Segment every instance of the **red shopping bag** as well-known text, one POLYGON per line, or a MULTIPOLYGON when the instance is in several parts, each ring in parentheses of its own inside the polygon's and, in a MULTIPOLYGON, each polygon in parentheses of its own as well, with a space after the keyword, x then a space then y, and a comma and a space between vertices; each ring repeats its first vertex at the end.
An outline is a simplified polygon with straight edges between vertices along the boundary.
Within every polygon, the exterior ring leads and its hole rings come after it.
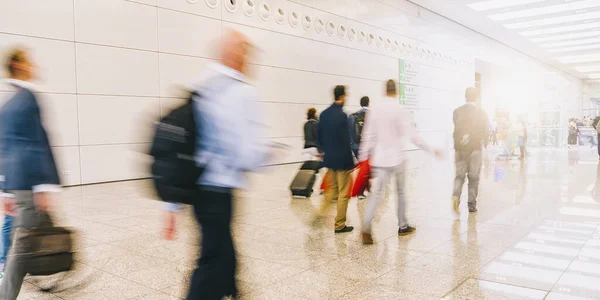
POLYGON ((351 197, 355 197, 359 195, 364 192, 369 182, 370 176, 370 165, 368 159, 359 163, 357 167, 357 171, 356 178, 352 187, 351 193, 351 197))

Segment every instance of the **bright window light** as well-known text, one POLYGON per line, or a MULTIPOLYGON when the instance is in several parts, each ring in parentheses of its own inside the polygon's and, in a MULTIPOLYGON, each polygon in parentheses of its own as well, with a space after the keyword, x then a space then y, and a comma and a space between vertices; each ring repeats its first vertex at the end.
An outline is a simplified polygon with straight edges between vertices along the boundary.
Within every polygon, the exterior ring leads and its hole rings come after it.
POLYGON ((555 25, 564 23, 582 21, 595 19, 600 18, 600 11, 594 11, 594 12, 575 14, 564 16, 555 17, 536 20, 514 23, 508 24, 504 24, 505 27, 511 29, 520 29, 532 27, 542 26, 555 25))
POLYGON ((558 48, 547 50, 550 52, 554 53, 567 52, 584 50, 599 49, 600 49, 600 44, 591 44, 593 45, 576 46, 572 47, 558 48))
POLYGON ((583 55, 565 56, 556 58, 558 61, 564 64, 570 64, 587 62, 600 61, 600 54, 585 54, 583 55))
POLYGON ((540 45, 540 47, 545 48, 552 48, 570 46, 582 45, 596 43, 600 43, 600 37, 596 38, 584 39, 578 40, 549 43, 540 45))
POLYGON ((576 67, 575 69, 579 72, 583 73, 594 72, 600 72, 600 65, 596 65, 594 66, 588 66, 576 67))
POLYGON ((588 77, 591 79, 600 79, 600 73, 595 73, 597 74, 590 74, 588 77))
POLYGON ((580 31, 592 29, 596 29, 600 28, 600 22, 596 22, 592 23, 589 23, 573 25, 556 27, 552 27, 552 28, 532 30, 520 32, 521 35, 526 36, 533 36, 549 34, 554 34, 568 32, 576 31, 580 31))
POLYGON ((536 3, 547 1, 545 0, 487 0, 489 1, 484 1, 468 4, 467 5, 473 9, 479 11, 484 11, 516 6, 527 4, 536 3))
POLYGON ((600 36, 600 31, 590 31, 588 32, 574 33, 570 34, 566 34, 554 36, 539 38, 535 38, 531 40, 534 42, 550 42, 555 41, 570 40, 580 38, 591 37, 595 37, 600 36))
POLYGON ((492 20, 499 21, 522 18, 545 15, 548 14, 560 13, 570 11, 586 9, 591 8, 600 7, 600 1, 596 0, 582 0, 584 1, 574 2, 531 9, 494 14, 489 16, 492 20))

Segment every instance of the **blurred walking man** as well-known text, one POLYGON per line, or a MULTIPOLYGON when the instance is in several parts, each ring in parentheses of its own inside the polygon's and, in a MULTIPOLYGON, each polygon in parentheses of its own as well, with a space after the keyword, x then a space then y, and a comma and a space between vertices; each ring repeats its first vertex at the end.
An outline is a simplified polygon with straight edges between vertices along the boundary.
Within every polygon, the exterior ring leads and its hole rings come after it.
POLYGON ((487 146, 489 137, 488 119, 484 111, 476 106, 477 92, 476 88, 468 88, 466 91, 466 104, 456 109, 453 118, 455 127, 454 132, 455 163, 456 171, 455 182, 453 196, 453 207, 456 214, 459 214, 460 200, 465 179, 468 176, 468 206, 469 212, 476 212, 479 180, 482 163, 482 145, 487 146))
POLYGON ((351 150, 350 133, 347 114, 342 110, 346 99, 346 86, 339 85, 334 88, 334 103, 328 108, 321 113, 320 121, 318 127, 318 141, 324 154, 323 161, 323 166, 328 169, 326 176, 327 177, 325 196, 320 208, 319 215, 324 216, 333 201, 337 199, 337 214, 335 218, 335 233, 339 233, 352 232, 353 226, 346 226, 346 216, 348 205, 350 198, 351 180, 351 173, 354 167, 353 155, 351 150))
POLYGON ((199 180, 199 193, 194 209, 196 218, 202 229, 202 253, 191 279, 188 300, 219 300, 228 296, 236 298, 238 293, 235 279, 236 271, 236 257, 231 234, 232 196, 234 189, 245 187, 245 172, 254 170, 265 164, 271 153, 270 149, 260 143, 264 127, 261 122, 256 89, 246 82, 248 55, 253 47, 243 34, 235 31, 227 31, 223 37, 220 54, 220 62, 213 64, 203 80, 191 88, 200 92, 202 96, 195 98, 196 114, 199 131, 196 159, 197 163, 205 167, 205 171, 199 180))
POLYGON ((369 160, 374 178, 374 185, 367 201, 367 207, 362 226, 362 240, 364 244, 373 244, 371 232, 371 225, 380 202, 383 198, 386 187, 389 183, 391 176, 395 178, 397 187, 398 217, 399 235, 407 235, 413 233, 416 229, 408 224, 405 213, 406 203, 404 194, 406 161, 405 148, 406 138, 424 151, 441 156, 441 152, 432 150, 422 138, 418 135, 414 126, 409 112, 400 105, 395 81, 389 80, 386 84, 386 98, 368 111, 359 152, 359 158, 361 162, 369 160))
MULTIPOLYGON (((30 82, 34 77, 34 65, 29 56, 24 50, 14 50, 9 55, 5 64, 10 77, 6 82, 14 88, 14 93, 0 111, 0 175, 0 189, 8 191, 13 195, 17 208, 17 214, 15 222, 15 229, 29 229, 50 226, 51 222, 48 212, 51 200, 49 193, 59 191, 59 178, 55 163, 46 133, 42 124, 39 107, 34 85, 30 82)), ((17 238, 10 250, 5 270, 5 275, 0 288, 0 300, 16 300, 20 290, 26 273, 27 258, 31 250, 17 238)))

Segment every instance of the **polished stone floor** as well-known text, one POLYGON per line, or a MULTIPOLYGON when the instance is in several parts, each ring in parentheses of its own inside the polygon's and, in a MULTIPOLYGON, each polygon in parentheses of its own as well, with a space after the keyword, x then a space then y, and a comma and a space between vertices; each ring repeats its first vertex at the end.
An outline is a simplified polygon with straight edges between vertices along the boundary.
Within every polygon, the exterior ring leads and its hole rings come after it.
MULTIPOLYGON (((307 225, 313 210, 321 200, 317 194, 311 199, 290 198, 287 187, 298 166, 294 165, 271 167, 251 176, 251 189, 238 194, 233 229, 239 260, 238 276, 242 299, 564 299, 600 299, 600 206, 598 157, 593 149, 532 149, 526 161, 496 159, 497 151, 491 150, 485 154, 478 213, 468 215, 464 201, 459 219, 452 213, 450 201, 453 171, 451 159, 436 161, 417 152, 412 152, 407 185, 409 220, 418 230, 413 236, 397 237, 395 198, 388 199, 381 208, 374 227, 375 246, 362 246, 358 232, 334 235, 332 219, 317 229, 307 225)), ((69 188, 63 192, 55 211, 59 222, 75 228, 78 234, 78 262, 76 270, 67 274, 51 294, 39 292, 39 287, 49 286, 56 278, 28 278, 18 299, 179 299, 185 296, 188 277, 199 249, 198 245, 199 231, 188 209, 182 214, 176 241, 164 241, 160 236, 162 221, 161 202, 154 201, 148 181, 133 181, 69 188)), ((349 225, 359 226, 367 201, 352 199, 348 211, 349 225)))

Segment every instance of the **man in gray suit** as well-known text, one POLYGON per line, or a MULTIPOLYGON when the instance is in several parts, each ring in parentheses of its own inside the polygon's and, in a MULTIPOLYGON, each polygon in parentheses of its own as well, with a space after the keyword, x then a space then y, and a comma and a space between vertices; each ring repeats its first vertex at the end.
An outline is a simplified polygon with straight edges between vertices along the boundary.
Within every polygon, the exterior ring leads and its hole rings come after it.
MULTIPOLYGON (((13 195, 17 208, 17 215, 14 230, 37 228, 52 225, 48 211, 50 204, 50 194, 59 190, 59 178, 56 166, 46 133, 42 124, 40 110, 35 92, 35 87, 32 83, 35 67, 26 51, 17 49, 10 52, 5 64, 10 78, 4 81, 14 89, 14 93, 0 110, 0 189, 13 195)), ((5 275, 0 290, 0 300, 12 300, 17 299, 25 275, 30 271, 26 269, 28 252, 32 250, 17 237, 14 241, 9 253, 5 269, 5 275)))

